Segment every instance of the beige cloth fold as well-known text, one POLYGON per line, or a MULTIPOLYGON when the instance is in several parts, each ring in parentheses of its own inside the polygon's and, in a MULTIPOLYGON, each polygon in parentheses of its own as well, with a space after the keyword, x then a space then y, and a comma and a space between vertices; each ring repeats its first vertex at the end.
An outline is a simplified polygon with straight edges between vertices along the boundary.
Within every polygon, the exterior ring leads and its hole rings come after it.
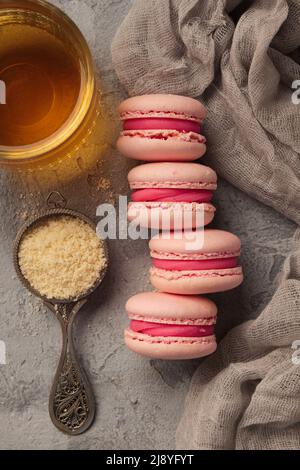
MULTIPOLYGON (((199 97, 209 111, 203 130, 208 140, 208 163, 224 178, 243 191, 277 210, 298 224, 300 223, 300 105, 292 102, 293 82, 300 78, 300 2, 296 0, 170 0, 136 0, 116 35, 112 47, 113 62, 120 80, 131 95, 164 92, 199 97)), ((220 345, 218 352, 202 364, 194 376, 177 436, 178 448, 284 449, 300 447, 300 420, 299 367, 292 363, 292 342, 300 339, 299 321, 300 275, 300 253, 299 249, 286 261, 282 282, 271 302, 258 319, 235 328, 220 345)), ((299 248, 299 233, 296 237, 299 248)))

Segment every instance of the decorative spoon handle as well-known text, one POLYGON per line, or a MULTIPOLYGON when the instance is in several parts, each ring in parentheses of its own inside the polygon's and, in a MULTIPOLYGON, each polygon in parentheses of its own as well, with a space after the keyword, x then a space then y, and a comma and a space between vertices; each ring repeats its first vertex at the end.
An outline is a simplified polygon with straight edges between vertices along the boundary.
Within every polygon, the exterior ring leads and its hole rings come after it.
POLYGON ((61 431, 70 435, 78 435, 84 433, 92 424, 95 414, 95 403, 93 393, 84 371, 79 364, 75 353, 73 339, 73 325, 75 317, 81 308, 87 301, 83 299, 71 307, 66 304, 55 304, 45 303, 58 319, 62 327, 63 341, 61 356, 50 394, 49 405, 49 411, 53 424, 61 431))

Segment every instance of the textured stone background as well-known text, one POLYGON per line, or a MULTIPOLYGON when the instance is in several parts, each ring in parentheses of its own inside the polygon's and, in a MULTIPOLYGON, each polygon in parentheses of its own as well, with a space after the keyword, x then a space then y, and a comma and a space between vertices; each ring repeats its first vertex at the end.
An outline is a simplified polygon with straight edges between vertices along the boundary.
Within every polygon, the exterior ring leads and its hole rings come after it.
MULTIPOLYGON (((0 365, 0 449, 161 449, 174 447, 174 436, 191 376, 199 362, 173 362, 151 361, 138 357, 126 350, 123 344, 122 331, 127 322, 124 312, 126 298, 137 292, 151 289, 147 276, 148 254, 146 241, 116 241, 110 243, 111 264, 109 274, 101 291, 96 294, 77 320, 76 339, 79 354, 89 374, 97 400, 98 412, 95 423, 89 432, 81 436, 71 438, 61 434, 51 424, 47 409, 49 390, 59 355, 60 339, 59 326, 54 318, 39 301, 28 295, 15 277, 11 259, 12 239, 25 216, 44 204, 45 193, 32 187, 31 191, 25 190, 20 180, 1 171, 0 176, 0 221, 0 340, 5 341, 7 350, 7 365, 0 365)), ((233 326, 257 315, 275 291, 276 279, 283 261, 290 248, 290 242, 295 226, 275 213, 223 182, 221 182, 216 197, 218 212, 215 223, 218 227, 231 230, 240 236, 244 246, 242 259, 247 279, 242 287, 232 292, 214 296, 219 306, 218 335, 220 339, 233 326)), ((55 4, 63 8, 78 24, 89 41, 102 82, 104 98, 111 111, 111 119, 115 121, 115 105, 124 95, 113 71, 110 55, 110 44, 116 30, 129 8, 131 0, 54 0, 55 4)), ((100 176, 110 180, 111 188, 98 195, 93 191, 86 175, 81 178, 81 192, 74 191, 72 185, 60 188, 69 201, 69 206, 94 214, 97 203, 127 192, 126 173, 131 164, 118 155, 112 146, 105 156, 100 176)), ((89 175, 89 181, 99 175, 89 175)))

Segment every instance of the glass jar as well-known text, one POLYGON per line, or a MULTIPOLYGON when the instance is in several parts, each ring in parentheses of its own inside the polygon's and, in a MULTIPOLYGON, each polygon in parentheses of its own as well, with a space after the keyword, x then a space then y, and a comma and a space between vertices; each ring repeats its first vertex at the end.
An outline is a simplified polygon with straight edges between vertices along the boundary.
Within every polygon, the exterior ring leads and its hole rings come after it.
MULTIPOLYGON (((50 45, 50 37, 59 44, 70 57, 78 71, 80 79, 77 97, 69 116, 53 132, 39 140, 27 143, 26 139, 32 131, 32 120, 36 119, 53 106, 52 96, 47 88, 39 71, 33 72, 32 95, 26 96, 18 101, 18 94, 15 98, 14 118, 18 121, 22 118, 22 132, 25 139, 25 143, 11 145, 0 141, 0 167, 24 173, 34 173, 39 178, 42 174, 44 182, 52 183, 53 175, 56 179, 66 181, 74 178, 84 170, 93 167, 106 147, 107 135, 107 125, 101 104, 99 88, 96 83, 94 68, 90 50, 81 32, 69 17, 56 7, 43 0, 2 0, 0 4, 0 37, 6 39, 0 43, 0 80, 1 78, 1 63, 7 55, 6 47, 19 43, 20 34, 25 34, 21 39, 22 47, 26 44, 28 50, 37 43, 42 43, 46 34, 50 45), (26 109, 22 107, 22 103, 26 104, 26 109)), ((66 90, 63 96, 72 91, 67 82, 70 77, 65 73, 60 79, 66 90)), ((56 124, 50 121, 50 126, 45 116, 41 116, 41 123, 44 119, 45 126, 40 126, 42 132, 56 124)), ((38 53, 38 60, 45 60, 45 48, 44 54, 38 53)), ((57 98, 58 109, 63 113, 63 108, 57 98)), ((22 76, 30 77, 30 70, 26 70, 22 76)), ((14 68, 9 70, 10 74, 20 71, 14 68)), ((17 67, 23 67, 22 61, 17 62, 17 67)), ((22 91, 18 83, 18 92, 22 91)), ((7 125, 2 121, 1 127, 7 125)))

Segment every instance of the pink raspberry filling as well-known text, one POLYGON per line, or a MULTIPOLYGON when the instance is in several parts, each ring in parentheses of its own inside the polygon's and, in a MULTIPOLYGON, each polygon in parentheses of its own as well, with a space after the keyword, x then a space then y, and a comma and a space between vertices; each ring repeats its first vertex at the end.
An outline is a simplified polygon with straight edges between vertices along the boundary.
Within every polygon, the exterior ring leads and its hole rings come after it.
POLYGON ((211 201, 213 196, 213 192, 208 190, 196 189, 164 189, 162 188, 158 189, 143 189, 137 190, 132 192, 131 198, 133 202, 149 202, 153 201, 158 202, 184 202, 189 203, 193 202, 202 203, 207 203, 211 201))
POLYGON ((197 122, 187 120, 170 118, 138 118, 134 119, 128 119, 123 122, 123 130, 176 130, 182 132, 191 132, 200 133, 200 124, 197 122))
POLYGON ((153 266, 157 268, 166 270, 175 271, 203 270, 224 269, 236 268, 238 265, 238 261, 236 257, 226 258, 202 260, 177 260, 157 259, 153 258, 153 266))
POLYGON ((214 325, 198 325, 194 326, 190 325, 181 325, 163 324, 151 322, 132 320, 130 324, 130 329, 135 332, 145 334, 152 336, 175 337, 203 337, 210 336, 214 334, 214 325))

